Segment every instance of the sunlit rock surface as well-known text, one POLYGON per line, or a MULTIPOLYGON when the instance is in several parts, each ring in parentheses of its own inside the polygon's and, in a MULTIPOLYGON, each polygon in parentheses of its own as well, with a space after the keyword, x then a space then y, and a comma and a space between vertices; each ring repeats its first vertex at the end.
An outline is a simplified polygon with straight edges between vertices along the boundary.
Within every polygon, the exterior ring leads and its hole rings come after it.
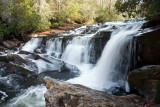
POLYGON ((81 85, 74 85, 58 81, 49 77, 45 77, 44 79, 46 86, 48 90, 45 94, 46 103, 46 107, 140 107, 143 105, 139 105, 135 103, 134 102, 129 100, 125 100, 124 98, 120 97, 113 96, 106 94, 106 93, 94 90, 91 89, 81 85))

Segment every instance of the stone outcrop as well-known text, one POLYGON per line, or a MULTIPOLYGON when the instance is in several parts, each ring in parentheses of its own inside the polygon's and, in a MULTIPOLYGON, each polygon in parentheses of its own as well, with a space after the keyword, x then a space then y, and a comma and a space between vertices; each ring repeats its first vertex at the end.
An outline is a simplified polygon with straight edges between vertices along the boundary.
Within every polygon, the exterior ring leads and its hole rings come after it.
POLYGON ((16 49, 19 45, 23 43, 24 42, 20 41, 16 40, 17 41, 11 40, 13 41, 9 40, 5 40, 7 41, 3 41, 2 43, 4 46, 5 47, 8 49, 12 49, 12 48, 16 49))
POLYGON ((37 68, 41 65, 37 65, 36 62, 40 60, 52 65, 55 66, 54 68, 46 67, 45 72, 48 71, 66 72, 69 71, 79 71, 79 70, 76 66, 69 64, 66 63, 60 60, 53 58, 48 57, 48 55, 42 56, 41 56, 35 53, 32 53, 24 51, 20 51, 19 54, 9 54, 5 56, 0 56, 0 62, 4 62, 7 63, 6 70, 6 72, 10 73, 14 73, 23 75, 24 76, 37 75, 39 72, 39 68, 37 68))
POLYGON ((147 66, 143 67, 139 69, 137 69, 129 73, 128 80, 130 88, 130 91, 134 93, 136 92, 137 93, 138 91, 138 94, 142 95, 145 99, 155 103, 160 103, 160 66, 147 66))
POLYGON ((8 63, 10 64, 7 64, 6 68, 6 72, 11 73, 20 74, 18 75, 28 76, 33 75, 38 73, 36 71, 32 71, 24 67, 24 66, 12 63, 8 63))
POLYGON ((46 106, 47 107, 140 107, 143 105, 139 104, 135 104, 137 103, 132 100, 129 100, 129 97, 118 97, 109 95, 103 92, 98 91, 88 88, 84 86, 75 84, 75 85, 67 83, 61 82, 58 81, 49 77, 45 77, 44 79, 46 86, 48 90, 45 94, 46 106))
POLYGON ((7 57, 7 61, 9 62, 6 67, 6 72, 20 74, 24 76, 29 76, 30 75, 37 74, 38 73, 37 69, 36 64, 29 60, 23 58, 17 54, 10 54, 5 57, 7 57), (31 69, 27 69, 26 67, 27 66, 31 69))
POLYGON ((136 47, 136 56, 138 57, 137 60, 138 58, 137 62, 140 63, 138 64, 142 66, 145 65, 156 65, 154 64, 159 65, 160 63, 160 41, 159 43, 160 37, 160 29, 157 29, 157 30, 146 33, 141 35, 142 36, 135 37, 136 47))
POLYGON ((134 59, 132 59, 136 62, 133 64, 136 64, 135 68, 137 68, 147 65, 160 65, 160 41, 159 43, 160 39, 160 14, 158 15, 154 15, 156 16, 151 17, 151 19, 147 19, 147 21, 142 27, 141 32, 142 34, 133 38, 134 48, 133 48, 135 53, 134 54, 134 59))
POLYGON ((0 51, 5 51, 7 48, 0 46, 0 51))
POLYGON ((94 36, 96 37, 92 38, 91 42, 92 48, 91 46, 90 60, 91 63, 95 64, 100 57, 103 50, 106 44, 110 38, 112 31, 102 31, 100 32, 96 35, 94 36))

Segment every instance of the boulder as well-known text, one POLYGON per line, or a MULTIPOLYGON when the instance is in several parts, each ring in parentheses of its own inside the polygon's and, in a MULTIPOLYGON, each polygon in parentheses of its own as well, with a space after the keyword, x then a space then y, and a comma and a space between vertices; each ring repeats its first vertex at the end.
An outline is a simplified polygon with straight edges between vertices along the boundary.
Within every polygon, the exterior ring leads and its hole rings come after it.
POLYGON ((27 65, 31 63, 27 60, 21 57, 20 55, 16 54, 8 54, 7 57, 8 61, 11 61, 17 64, 23 65, 21 64, 27 64, 27 65))
POLYGON ((45 94, 46 106, 47 107, 140 107, 143 105, 137 104, 135 102, 128 100, 127 101, 123 98, 122 97, 118 97, 106 94, 106 93, 98 91, 88 88, 84 86, 75 84, 75 85, 58 81, 49 77, 45 77, 44 79, 46 86, 48 90, 45 94))
POLYGON ((134 43, 133 41, 134 48, 132 49, 136 49, 133 51, 135 52, 133 56, 135 56, 136 57, 132 57, 135 62, 134 64, 136 64, 134 68, 138 68, 146 65, 159 65, 160 63, 160 41, 159 43, 160 37, 160 14, 156 14, 158 15, 150 16, 147 20, 146 18, 146 22, 143 25, 141 31, 141 35, 137 36, 136 35, 133 39, 134 43))
POLYGON ((0 51, 5 51, 7 49, 4 47, 0 46, 0 51))
POLYGON ((160 63, 160 41, 159 43, 160 37, 160 29, 156 29, 158 30, 154 30, 150 32, 142 34, 142 35, 135 37, 134 36, 134 40, 133 38, 135 45, 134 43, 135 48, 134 52, 135 52, 134 56, 135 56, 137 66, 136 64, 136 68, 137 68, 147 65, 159 65, 160 63))
POLYGON ((74 65, 71 65, 64 62, 60 60, 56 59, 52 57, 49 57, 48 55, 39 55, 35 53, 30 53, 31 52, 21 51, 19 52, 19 54, 9 54, 7 56, 2 56, 0 57, 0 61, 8 63, 8 64, 6 68, 7 68, 7 72, 11 73, 22 74, 23 76, 30 76, 30 75, 38 74, 38 73, 45 71, 46 72, 46 71, 57 71, 58 72, 59 71, 59 72, 66 72, 69 71, 70 72, 70 71, 79 71, 78 68, 75 66, 74 65), (45 65, 46 66, 46 68, 43 68, 43 66, 42 65, 40 65, 40 63, 38 63, 38 61, 42 61, 43 62, 42 64, 47 64, 45 65), (41 71, 38 70, 41 69, 41 71), (42 66, 42 69, 41 66, 42 66), (42 70, 43 69, 43 71, 42 70))
POLYGON ((151 107, 151 106, 156 104, 149 102, 148 102, 140 96, 139 96, 135 94, 128 94, 130 95, 122 96, 123 99, 127 101, 131 101, 135 103, 136 104, 142 105, 144 107, 151 107))
POLYGON ((21 65, 16 64, 12 63, 9 63, 6 67, 6 72, 11 73, 17 74, 25 76, 28 76, 37 74, 37 72, 36 71, 32 71, 26 68, 21 65))
POLYGON ((137 69, 129 73, 128 78, 128 79, 130 90, 133 93, 137 93, 144 97, 147 100, 155 103, 159 103, 160 105, 160 66, 144 66, 144 67, 137 69))
POLYGON ((2 43, 5 47, 9 49, 18 47, 21 43, 24 43, 22 41, 14 40, 16 41, 12 40, 13 41, 9 40, 5 40, 7 41, 3 41, 3 43, 2 43))
POLYGON ((6 61, 8 61, 8 63, 6 67, 6 72, 10 73, 14 73, 24 75, 22 76, 27 76, 35 74, 39 73, 38 72, 36 64, 30 60, 23 58, 19 55, 17 54, 10 54, 6 56, 6 61))

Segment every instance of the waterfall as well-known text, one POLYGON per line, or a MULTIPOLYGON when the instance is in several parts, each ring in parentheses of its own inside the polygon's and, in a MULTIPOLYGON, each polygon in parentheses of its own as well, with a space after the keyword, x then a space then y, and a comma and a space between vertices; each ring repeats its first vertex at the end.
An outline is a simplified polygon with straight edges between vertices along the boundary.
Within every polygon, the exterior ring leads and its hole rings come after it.
POLYGON ((131 43, 133 36, 139 35, 138 34, 140 29, 143 24, 143 20, 139 22, 125 23, 120 24, 119 28, 113 32, 110 39, 107 43, 102 53, 101 57, 97 63, 95 67, 89 70, 81 71, 82 72, 80 76, 79 77, 68 80, 68 82, 85 85, 86 86, 95 89, 100 90, 109 89, 112 87, 116 86, 116 87, 120 86, 125 87, 127 83, 127 75, 130 65, 131 51, 132 47, 131 43))
POLYGON ((91 45, 90 41, 93 35, 86 35, 88 36, 78 37, 74 37, 71 42, 72 43, 68 44, 65 50, 65 51, 62 56, 62 60, 63 60, 68 63, 74 65, 80 65, 82 63, 89 63, 90 53, 91 45))
MULTIPOLYGON (((68 82, 85 85, 86 86, 95 89, 100 90, 109 89, 114 86, 123 88, 127 87, 127 81, 126 83, 127 78, 127 74, 130 68, 131 57, 132 49, 132 39, 133 37, 138 35, 140 31, 139 31, 144 22, 143 20, 129 20, 131 21, 113 22, 106 22, 108 23, 98 25, 98 24, 88 26, 84 26, 77 29, 68 33, 64 33, 60 35, 59 36, 59 37, 47 40, 45 49, 46 53, 49 57, 52 56, 69 64, 74 65, 80 70, 80 76, 72 79, 68 80, 68 82), (93 48, 92 47, 92 38, 104 31, 112 31, 112 33, 110 39, 105 46, 100 58, 95 66, 94 65, 90 63, 91 52, 93 48), (66 37, 68 35, 69 39, 62 39, 66 37), (65 40, 65 45, 63 44, 64 40, 65 40), (73 37, 72 40, 69 36, 73 37)), ((32 52, 36 49, 37 49, 43 39, 33 38, 23 46, 22 50, 32 52)), ((38 60, 35 62, 40 61, 39 63, 35 63, 40 66, 37 66, 41 72, 46 70, 48 66, 49 65, 46 66, 47 62, 38 60)))
POLYGON ((42 38, 33 38, 25 44, 22 48, 21 50, 25 51, 32 52, 39 46, 42 40, 42 38))
POLYGON ((46 51, 48 55, 52 55, 57 58, 61 58, 60 57, 62 53, 62 40, 58 39, 60 38, 54 38, 56 39, 51 39, 47 41, 46 46, 46 51))

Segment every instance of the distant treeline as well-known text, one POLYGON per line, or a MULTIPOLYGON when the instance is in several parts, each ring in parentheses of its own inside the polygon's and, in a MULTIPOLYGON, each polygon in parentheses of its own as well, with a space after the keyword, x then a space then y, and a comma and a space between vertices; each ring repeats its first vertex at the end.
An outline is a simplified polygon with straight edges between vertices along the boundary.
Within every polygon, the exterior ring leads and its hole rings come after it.
POLYGON ((160 13, 160 0, 117 0, 115 5, 117 12, 120 12, 118 13, 123 14, 124 17, 132 18, 139 17, 149 17, 160 13))
POLYGON ((138 17, 147 17, 151 15, 157 14, 160 10, 160 0, 0 0, 0 36, 11 35, 20 36, 26 34, 44 30, 62 25, 66 23, 78 23, 82 24, 90 22, 93 23, 100 23, 110 21, 116 21, 121 19, 124 17, 126 19, 138 17))
POLYGON ((40 31, 61 25, 65 23, 79 23, 96 22, 100 23, 101 22, 114 21, 119 20, 119 18, 114 9, 113 5, 113 1, 115 2, 115 0, 2 0, 0 2, 0 35, 7 35, 12 34, 16 35, 16 36, 35 32, 40 31))

